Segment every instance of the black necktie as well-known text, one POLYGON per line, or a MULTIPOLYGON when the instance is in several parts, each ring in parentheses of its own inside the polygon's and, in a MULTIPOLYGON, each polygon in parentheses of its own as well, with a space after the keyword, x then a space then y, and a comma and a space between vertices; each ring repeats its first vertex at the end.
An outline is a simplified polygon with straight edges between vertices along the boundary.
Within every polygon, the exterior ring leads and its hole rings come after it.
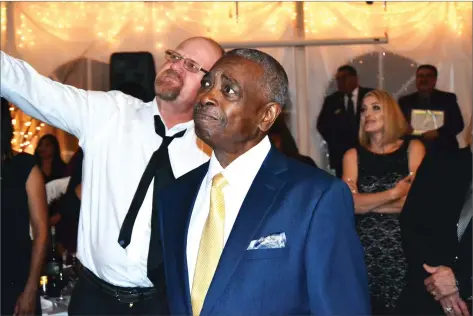
POLYGON ((355 117, 354 104, 354 103, 352 99, 352 93, 347 93, 348 100, 347 105, 347 114, 349 115, 350 119, 353 119, 353 121, 355 117))
POLYGON ((348 99, 347 106, 347 113, 349 130, 351 131, 350 133, 356 137, 358 134, 357 126, 356 117, 354 109, 354 103, 352 99, 352 93, 348 93, 347 95, 348 99))
MULTIPOLYGON (((168 151, 168 147, 174 138, 182 137, 185 134, 186 130, 179 132, 172 136, 165 136, 165 127, 159 115, 154 116, 155 129, 156 133, 162 137, 162 143, 158 149, 153 154, 147 166, 139 183, 127 214, 122 225, 119 236, 118 242, 124 249, 130 244, 133 227, 137 216, 152 180, 155 178, 154 187, 154 194, 161 188, 175 180, 171 166, 168 151)), ((154 201, 153 204, 153 214, 154 210, 154 201)))

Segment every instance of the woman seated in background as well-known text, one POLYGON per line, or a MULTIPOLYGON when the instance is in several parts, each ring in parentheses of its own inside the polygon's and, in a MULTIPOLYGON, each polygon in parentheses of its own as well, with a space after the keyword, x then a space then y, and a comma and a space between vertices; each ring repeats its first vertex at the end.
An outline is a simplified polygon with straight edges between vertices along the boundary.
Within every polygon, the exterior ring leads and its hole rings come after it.
POLYGON ((318 167, 317 166, 311 157, 302 155, 300 154, 293 138, 285 122, 283 117, 279 116, 278 118, 270 129, 268 135, 272 144, 281 152, 287 156, 295 159, 314 167, 318 167))
POLYGON ((41 308, 38 290, 41 270, 45 256, 48 235, 47 206, 44 182, 42 174, 33 156, 25 153, 13 156, 11 145, 13 130, 8 103, 2 98, 1 150, 2 154, 1 179, 1 251, 2 255, 1 270, 1 283, 2 287, 1 300, 1 315, 28 315, 32 314, 41 315, 41 308), (29 234, 30 222, 32 227, 33 237, 32 242, 29 234))
MULTIPOLYGON (((34 155, 35 155, 37 164, 41 170, 44 178, 44 182, 47 183, 54 180, 59 179, 64 177, 66 172, 66 165, 62 158, 59 143, 56 137, 50 134, 46 134, 39 139, 34 155)), ((49 206, 49 221, 51 226, 55 226, 60 219, 58 207, 58 203, 54 200, 49 206)))
POLYGON ((343 178, 351 189, 354 199, 358 233, 365 252, 365 259, 367 267, 373 315, 392 314, 398 298, 403 287, 406 269, 406 261, 402 249, 399 216, 410 187, 414 175, 424 156, 425 150, 421 142, 417 140, 408 141, 403 139, 407 132, 408 126, 397 103, 387 92, 376 90, 370 92, 364 97, 360 115, 359 141, 360 145, 347 151, 343 160, 343 178))
POLYGON ((47 135, 42 136, 38 142, 36 149, 34 154, 37 160, 37 163, 41 170, 43 174, 46 183, 50 182, 49 181, 61 178, 65 176, 66 164, 61 157, 61 152, 58 140, 55 136, 50 134, 45 134, 47 135))
POLYGON ((81 200, 81 186, 82 176, 83 152, 80 147, 77 152, 72 157, 68 165, 69 172, 71 176, 65 193, 58 201, 58 206, 60 219, 56 227, 60 245, 62 249, 60 250, 61 254, 66 249, 71 254, 76 253, 78 228, 81 200))

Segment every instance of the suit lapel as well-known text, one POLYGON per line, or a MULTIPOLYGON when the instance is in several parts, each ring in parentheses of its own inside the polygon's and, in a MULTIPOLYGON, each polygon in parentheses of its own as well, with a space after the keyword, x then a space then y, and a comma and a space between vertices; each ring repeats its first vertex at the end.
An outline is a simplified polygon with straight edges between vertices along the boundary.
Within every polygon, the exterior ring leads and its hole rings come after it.
POLYGON ((358 133, 359 126, 360 120, 360 116, 362 104, 363 99, 367 92, 366 88, 360 87, 359 86, 358 93, 356 108, 356 121, 357 125, 356 136, 358 133))
POLYGON ((245 198, 223 251, 216 271, 206 297, 201 315, 210 314, 218 299, 223 292, 231 277, 241 260, 250 242, 253 238, 257 230, 272 207, 285 183, 278 175, 287 169, 285 158, 274 148, 272 148, 255 178, 245 198))
POLYGON ((361 109, 362 103, 362 101, 366 93, 365 89, 361 87, 359 87, 358 92, 357 102, 356 107, 356 113, 358 117, 361 109))
POLYGON ((172 211, 173 216, 178 217, 174 220, 179 223, 176 227, 176 231, 172 233, 176 241, 172 250, 175 254, 177 266, 176 268, 180 277, 179 281, 181 288, 181 292, 185 302, 188 316, 192 314, 192 310, 190 294, 186 251, 187 249, 187 239, 189 224, 194 204, 202 182, 208 170, 209 163, 208 162, 192 172, 188 181, 185 186, 179 186, 179 201, 183 201, 172 211))
MULTIPOLYGON (((346 109, 344 95, 345 94, 341 93, 340 92, 337 107, 337 109, 339 109, 343 115, 346 115, 347 112, 346 109)), ((336 109, 335 111, 337 111, 336 109)))

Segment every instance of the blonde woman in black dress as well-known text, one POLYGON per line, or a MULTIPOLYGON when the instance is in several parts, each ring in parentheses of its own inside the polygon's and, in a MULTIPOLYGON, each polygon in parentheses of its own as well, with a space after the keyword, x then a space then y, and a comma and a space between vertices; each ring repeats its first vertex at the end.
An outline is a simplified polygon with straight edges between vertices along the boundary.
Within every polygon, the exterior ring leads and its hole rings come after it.
POLYGON ((408 126, 396 101, 385 91, 374 90, 368 93, 363 100, 360 117, 359 141, 360 145, 347 151, 343 161, 343 178, 349 186, 353 194, 357 219, 357 230, 365 252, 365 257, 368 273, 373 315, 384 315, 392 313, 404 283, 406 268, 406 262, 402 248, 399 221, 399 215, 416 171, 424 156, 424 147, 420 141, 416 140, 407 141, 403 139, 408 130, 408 126))

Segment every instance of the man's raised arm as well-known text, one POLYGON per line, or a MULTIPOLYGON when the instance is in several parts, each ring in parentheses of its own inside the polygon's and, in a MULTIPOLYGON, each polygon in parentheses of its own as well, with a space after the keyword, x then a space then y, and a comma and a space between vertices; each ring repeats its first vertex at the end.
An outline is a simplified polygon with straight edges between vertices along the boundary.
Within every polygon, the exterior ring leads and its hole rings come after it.
POLYGON ((19 107, 25 113, 48 124, 66 131, 81 139, 87 134, 91 132, 90 129, 97 125, 97 119, 104 120, 113 113, 117 106, 117 100, 109 93, 94 91, 87 91, 59 83, 41 75, 26 62, 12 57, 0 50, 0 71, 1 75, 0 84, 0 95, 19 107))

